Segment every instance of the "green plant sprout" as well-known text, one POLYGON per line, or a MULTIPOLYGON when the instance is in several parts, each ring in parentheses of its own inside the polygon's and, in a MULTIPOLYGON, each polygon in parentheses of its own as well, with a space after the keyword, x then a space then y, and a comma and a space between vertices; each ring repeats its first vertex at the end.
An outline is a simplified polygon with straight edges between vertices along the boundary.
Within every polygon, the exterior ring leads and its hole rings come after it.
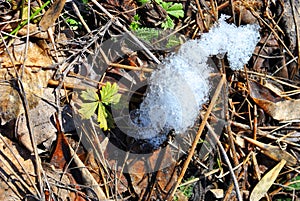
POLYGON ((72 30, 77 30, 77 29, 82 27, 82 26, 81 22, 77 20, 72 18, 68 18, 67 20, 66 18, 66 21, 70 26, 72 30))
MULTIPOLYGON (((180 18, 184 17, 184 14, 183 7, 182 3, 165 2, 162 0, 155 0, 155 2, 161 6, 167 13, 168 14, 165 21, 161 24, 161 28, 166 29, 173 29, 175 25, 173 19, 170 17, 180 18)), ((140 29, 140 21, 139 23, 140 18, 137 14, 136 16, 135 14, 133 22, 131 22, 130 26, 131 30, 137 30, 139 27, 140 29)), ((149 0, 138 0, 139 3, 143 5, 143 4, 148 3, 151 1, 149 0)))
MULTIPOLYGON (((143 27, 145 28, 138 28, 135 30, 133 30, 133 33, 141 40, 152 45, 160 45, 158 44, 157 44, 159 40, 165 37, 161 34, 164 33, 160 30, 155 28, 149 28, 143 27)), ((162 45, 167 48, 172 48, 182 44, 184 42, 183 39, 175 35, 171 35, 161 41, 164 43, 166 43, 162 45)))
MULTIPOLYGON (((192 183, 187 185, 181 186, 180 185, 179 190, 187 197, 185 198, 190 198, 193 194, 193 192, 194 184, 192 183)), ((185 183, 189 181, 196 179, 194 178, 196 177, 192 176, 186 180, 184 180, 184 184, 185 183)))
POLYGON ((134 18, 130 25, 130 29, 134 31, 138 30, 141 26, 141 25, 140 21, 139 23, 140 17, 137 13, 133 18, 134 18))
POLYGON ((116 83, 112 84, 109 82, 107 82, 106 85, 101 88, 100 93, 100 98, 99 95, 96 91, 91 89, 87 89, 87 90, 82 92, 80 96, 87 102, 83 103, 82 104, 80 110, 79 108, 79 112, 83 117, 84 119, 88 119, 92 117, 92 116, 96 111, 98 108, 97 115, 97 120, 100 125, 100 128, 104 130, 104 131, 108 130, 113 127, 113 123, 112 116, 108 110, 107 110, 106 106, 113 105, 115 105, 120 102, 121 94, 118 94, 119 87, 116 83))
POLYGON ((172 16, 176 18, 179 18, 184 17, 183 5, 181 3, 165 2, 161 0, 155 0, 155 2, 159 4, 167 13, 166 21, 161 24, 161 27, 165 29, 173 29, 175 25, 173 19, 169 16, 172 16))

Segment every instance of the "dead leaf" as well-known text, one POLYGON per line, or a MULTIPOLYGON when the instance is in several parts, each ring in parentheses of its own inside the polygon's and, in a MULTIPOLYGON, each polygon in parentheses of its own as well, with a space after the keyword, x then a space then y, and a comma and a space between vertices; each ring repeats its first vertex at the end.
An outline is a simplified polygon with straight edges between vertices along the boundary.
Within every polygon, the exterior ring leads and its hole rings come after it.
POLYGON ((35 182, 35 174, 36 176, 33 160, 34 162, 34 157, 30 155, 30 153, 19 145, 14 143, 9 139, 5 137, 0 133, 1 137, 0 142, 0 167, 1 171, 0 184, 1 190, 3 186, 3 188, 7 189, 4 194, 0 193, 0 200, 10 200, 9 197, 16 197, 21 196, 22 199, 26 194, 30 194, 35 195, 36 193, 32 186, 30 184, 30 180, 35 182), (29 179, 25 172, 26 170, 29 176, 29 179), (23 168, 19 165, 22 164, 23 168))
POLYGON ((56 0, 46 12, 42 18, 39 24, 40 27, 42 31, 45 31, 49 29, 49 27, 53 25, 61 13, 64 7, 66 0, 56 0))
POLYGON ((286 163, 286 161, 285 160, 281 160, 278 164, 265 175, 257 184, 254 188, 250 196, 250 201, 257 201, 261 199, 267 192, 274 182, 282 169, 286 163))
MULTIPOLYGON (((15 39, 14 43, 9 47, 7 51, 3 51, 0 55, 1 61, 1 66, 5 68, 13 67, 14 65, 19 66, 23 64, 24 60, 24 54, 26 46, 26 42, 23 41, 18 39, 15 39)), ((28 46, 28 50, 25 63, 26 66, 35 67, 48 67, 52 65, 52 58, 48 55, 46 51, 35 43, 33 43, 29 41, 28 46)))
MULTIPOLYGON (((56 128, 51 121, 51 117, 56 113, 56 108, 47 101, 56 101, 53 93, 53 89, 48 89, 44 90, 43 100, 40 100, 37 106, 29 111, 30 116, 32 120, 31 124, 33 129, 33 131, 37 145, 43 143, 47 150, 49 150, 51 145, 53 141, 56 137, 56 128)), ((26 118, 24 114, 22 114, 17 118, 15 130, 15 134, 18 139, 29 151, 33 151, 26 118)))
POLYGON ((57 169, 64 170, 65 167, 69 162, 72 158, 70 147, 66 138, 64 134, 61 130, 61 129, 60 125, 58 121, 56 121, 57 129, 58 130, 57 134, 57 138, 55 147, 54 151, 51 156, 50 164, 55 166, 57 169))
POLYGON ((93 189, 91 193, 89 189, 87 189, 87 194, 92 197, 96 194, 98 199, 103 200, 107 199, 103 191, 98 184, 95 179, 84 164, 80 159, 78 156, 70 146, 63 132, 62 132, 60 124, 56 115, 56 125, 58 132, 57 141, 55 149, 51 157, 51 159, 50 164, 61 170, 65 169, 67 164, 69 164, 69 168, 73 169, 70 171, 72 175, 75 180, 80 180, 82 185, 91 187, 93 189))
POLYGON ((254 102, 273 118, 280 121, 286 121, 298 119, 300 118, 300 100, 287 100, 282 98, 278 96, 273 92, 269 89, 258 83, 254 81, 249 80, 250 97, 254 100, 254 102))
POLYGON ((177 179, 177 173, 173 174, 175 169, 175 164, 176 162, 171 153, 172 149, 168 146, 163 150, 155 150, 151 156, 140 160, 137 160, 129 165, 131 182, 133 187, 135 191, 141 198, 144 196, 145 190, 153 181, 150 181, 153 179, 152 174, 148 174, 148 172, 153 172, 149 170, 153 170, 158 167, 154 167, 158 165, 161 167, 166 167, 161 170, 159 169, 156 173, 155 181, 156 189, 162 189, 162 191, 157 190, 152 192, 151 196, 157 197, 159 193, 162 197, 165 192, 169 192, 177 179))
POLYGON ((260 142, 244 136, 242 137, 247 140, 249 142, 259 147, 260 148, 262 153, 267 156, 276 161, 286 160, 287 161, 287 165, 292 166, 296 166, 298 162, 296 158, 292 155, 286 151, 276 146, 274 146, 266 144, 260 142))
POLYGON ((7 122, 16 118, 24 111, 21 99, 18 90, 17 86, 16 73, 14 68, 10 68, 15 64, 17 70, 19 75, 23 74, 22 79, 23 88, 24 88, 29 106, 30 109, 34 108, 38 103, 43 93, 45 87, 47 86, 49 78, 52 77, 53 72, 49 70, 41 70, 40 67, 44 67, 52 65, 52 58, 47 55, 42 48, 35 44, 30 42, 29 43, 27 58, 25 63, 27 67, 24 68, 24 70, 18 67, 24 62, 24 56, 25 42, 16 39, 15 41, 7 51, 3 51, 0 56, 1 60, 1 66, 5 68, 0 68, 0 94, 3 94, 0 98, 0 115, 1 125, 3 125, 7 122), (29 67, 38 67, 37 70, 29 67))

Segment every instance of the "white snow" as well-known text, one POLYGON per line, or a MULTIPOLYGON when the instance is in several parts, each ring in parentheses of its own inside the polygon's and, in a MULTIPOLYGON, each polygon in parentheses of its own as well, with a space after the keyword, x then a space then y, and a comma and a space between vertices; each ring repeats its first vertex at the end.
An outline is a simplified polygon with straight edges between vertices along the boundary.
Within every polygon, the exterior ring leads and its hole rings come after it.
POLYGON ((244 64, 246 64, 252 55, 254 49, 260 38, 259 31, 259 25, 254 24, 237 27, 233 24, 228 24, 225 20, 229 17, 222 14, 218 22, 208 33, 203 34, 199 41, 199 45, 210 55, 227 54, 230 66, 234 70, 239 70, 243 69, 244 64))
POLYGON ((133 122, 137 128, 138 138, 149 139, 153 139, 152 144, 159 145, 162 141, 166 139, 166 135, 172 128, 177 133, 183 133, 193 125, 203 104, 207 101, 210 90, 209 75, 214 69, 207 64, 209 56, 214 55, 224 55, 226 52, 231 68, 234 70, 242 69, 244 64, 248 62, 259 39, 258 25, 249 25, 237 27, 232 24, 225 23, 226 16, 223 15, 215 26, 209 32, 202 35, 201 39, 197 40, 190 40, 182 45, 178 53, 170 56, 150 75, 148 91, 144 100, 141 105, 139 110, 133 111, 139 118, 139 123, 133 122))

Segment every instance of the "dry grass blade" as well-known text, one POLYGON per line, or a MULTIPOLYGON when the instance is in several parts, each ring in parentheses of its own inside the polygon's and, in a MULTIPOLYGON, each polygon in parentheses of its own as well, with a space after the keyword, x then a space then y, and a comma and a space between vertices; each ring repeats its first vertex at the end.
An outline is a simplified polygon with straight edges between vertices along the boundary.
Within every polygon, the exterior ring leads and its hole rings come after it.
POLYGON ((250 201, 257 201, 261 199, 267 192, 274 182, 282 169, 286 163, 286 161, 285 160, 281 160, 278 164, 263 177, 254 188, 250 196, 250 201))

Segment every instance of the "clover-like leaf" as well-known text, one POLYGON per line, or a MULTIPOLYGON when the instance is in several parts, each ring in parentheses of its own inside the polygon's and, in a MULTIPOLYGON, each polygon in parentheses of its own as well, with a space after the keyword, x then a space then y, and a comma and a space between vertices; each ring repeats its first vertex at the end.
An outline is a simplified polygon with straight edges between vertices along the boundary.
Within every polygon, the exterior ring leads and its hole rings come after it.
POLYGON ((103 128, 104 131, 108 130, 107 120, 106 119, 108 116, 108 114, 107 114, 105 106, 100 102, 99 101, 98 114, 98 118, 97 120, 100 124, 100 128, 103 128))
POLYGON ((112 86, 110 82, 107 82, 105 86, 103 86, 100 92, 101 96, 101 102, 106 105, 113 104, 115 104, 119 102, 120 100, 121 94, 118 94, 118 90, 119 88, 117 84, 115 82, 112 86))
POLYGON ((99 101, 99 97, 97 93, 95 93, 97 92, 91 89, 87 89, 87 90, 82 92, 81 94, 81 98, 82 98, 86 101, 99 101))
POLYGON ((161 27, 165 29, 173 29, 175 25, 173 20, 168 16, 166 17, 166 21, 161 24, 161 27))
POLYGON ((94 114, 98 106, 98 104, 101 102, 91 102, 87 103, 82 103, 81 108, 78 110, 81 115, 82 113, 83 118, 88 119, 94 114))
POLYGON ((182 4, 180 3, 174 3, 174 4, 167 8, 166 11, 169 15, 173 15, 172 16, 177 18, 184 17, 184 13, 182 4))

